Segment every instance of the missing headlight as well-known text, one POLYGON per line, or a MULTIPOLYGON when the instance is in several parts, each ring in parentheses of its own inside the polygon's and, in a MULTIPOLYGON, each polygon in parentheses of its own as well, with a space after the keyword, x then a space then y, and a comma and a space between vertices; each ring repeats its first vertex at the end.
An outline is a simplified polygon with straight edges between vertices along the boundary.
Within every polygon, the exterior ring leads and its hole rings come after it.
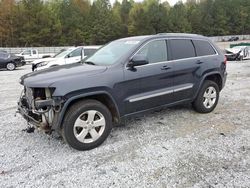
POLYGON ((45 90, 44 88, 34 88, 33 91, 33 96, 35 100, 39 100, 37 99, 41 100, 45 100, 46 99, 46 95, 45 90))

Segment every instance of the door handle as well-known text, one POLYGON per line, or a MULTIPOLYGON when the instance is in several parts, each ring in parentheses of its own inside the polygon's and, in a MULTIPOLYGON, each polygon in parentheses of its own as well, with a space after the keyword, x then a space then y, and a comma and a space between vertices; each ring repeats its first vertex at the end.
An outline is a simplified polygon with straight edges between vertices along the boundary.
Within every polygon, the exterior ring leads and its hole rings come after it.
POLYGON ((205 63, 203 61, 197 60, 196 64, 200 64, 205 63))
POLYGON ((161 70, 167 70, 172 68, 170 67, 166 65, 162 67, 161 70))

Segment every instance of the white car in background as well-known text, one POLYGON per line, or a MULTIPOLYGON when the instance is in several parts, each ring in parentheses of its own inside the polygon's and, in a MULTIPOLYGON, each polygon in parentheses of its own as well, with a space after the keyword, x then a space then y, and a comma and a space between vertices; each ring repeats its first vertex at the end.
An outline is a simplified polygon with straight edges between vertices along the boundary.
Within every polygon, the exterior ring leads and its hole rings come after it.
POLYGON ((26 62, 31 62, 36 59, 43 58, 52 57, 56 54, 52 53, 38 53, 40 52, 36 49, 27 49, 18 54, 15 55, 20 56, 24 58, 26 62))
POLYGON ((79 62, 86 57, 93 55, 101 46, 82 46, 78 47, 73 47, 63 51, 59 53, 52 58, 45 58, 33 61, 32 66, 32 71, 42 70, 43 69, 56 66, 62 65, 75 63, 79 62))
POLYGON ((225 55, 227 58, 227 60, 232 61, 241 61, 247 59, 249 59, 250 57, 250 46, 233 46, 235 47, 225 49, 226 54, 225 55))

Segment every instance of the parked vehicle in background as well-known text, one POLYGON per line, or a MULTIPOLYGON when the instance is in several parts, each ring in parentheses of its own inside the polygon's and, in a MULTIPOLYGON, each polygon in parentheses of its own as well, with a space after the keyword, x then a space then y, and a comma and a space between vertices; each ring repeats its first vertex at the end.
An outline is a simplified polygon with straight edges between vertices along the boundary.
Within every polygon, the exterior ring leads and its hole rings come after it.
POLYGON ((239 39, 239 37, 234 36, 232 37, 231 37, 227 40, 230 41, 238 41, 239 39))
POLYGON ((79 62, 84 58, 88 57, 94 54, 101 46, 82 46, 78 47, 73 47, 61 52, 52 58, 47 58, 38 60, 33 62, 32 65, 32 71, 42 70, 43 69, 51 67, 56 66, 62 65, 75 63, 79 62))
POLYGON ((219 100, 219 93, 223 88, 227 77, 225 56, 208 38, 199 35, 183 34, 160 34, 156 35, 141 36, 125 38, 114 41, 106 45, 82 63, 67 65, 31 73, 21 77, 20 82, 24 87, 24 91, 19 101, 19 111, 26 120, 42 129, 51 130, 57 130, 65 139, 68 144, 74 148, 80 150, 86 150, 94 148, 100 145, 108 136, 114 123, 119 123, 125 118, 137 114, 161 108, 165 106, 171 106, 186 102, 192 103, 195 110, 201 113, 208 113, 214 110, 219 100))
POLYGON ((36 59, 43 58, 53 57, 56 54, 52 53, 39 53, 37 49, 27 49, 18 54, 15 55, 24 57, 25 61, 27 62, 31 62, 36 59))
POLYGON ((225 54, 226 52, 225 56, 227 57, 227 60, 232 61, 241 61, 247 59, 249 59, 250 57, 250 46, 233 46, 235 47, 225 49, 225 54))
POLYGON ((17 67, 18 67, 22 66, 26 64, 26 62, 25 62, 23 57, 16 56, 16 55, 8 53, 4 51, 0 51, 0 68, 3 69, 3 68, 11 71, 15 69, 17 67))
POLYGON ((59 58, 62 53, 65 53, 63 52, 69 50, 67 49, 61 49, 63 50, 59 50, 61 51, 59 52, 52 57, 44 58, 37 59, 33 61, 32 62, 32 71, 36 70, 37 67, 40 63, 42 66, 42 63, 47 62, 54 60, 56 59, 54 58, 59 58))

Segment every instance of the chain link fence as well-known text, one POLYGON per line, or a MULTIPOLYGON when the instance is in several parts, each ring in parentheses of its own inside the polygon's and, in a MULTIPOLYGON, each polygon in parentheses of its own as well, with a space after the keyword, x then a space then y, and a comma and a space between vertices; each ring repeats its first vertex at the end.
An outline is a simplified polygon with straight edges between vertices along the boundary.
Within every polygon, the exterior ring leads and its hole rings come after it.
MULTIPOLYGON (((245 41, 243 40, 249 41, 250 39, 250 35, 230 35, 226 36, 221 36, 209 37, 213 42, 217 42, 221 48, 224 48, 229 47, 229 46, 232 42, 232 44, 236 43, 240 41, 245 41), (230 42, 230 44, 228 42, 224 42, 222 41, 227 41, 232 37, 238 37, 239 39, 239 41, 234 41, 230 42)), ((17 54, 21 53, 23 50, 30 49, 37 49, 39 53, 53 53, 55 54, 59 52, 63 49, 66 49, 73 46, 59 46, 57 47, 24 47, 12 48, 8 48, 0 47, 0 50, 2 50, 6 51, 10 53, 17 54)))
POLYGON ((38 50, 39 53, 51 53, 55 54, 59 52, 63 49, 66 49, 73 46, 62 46, 60 47, 26 47, 10 48, 4 48, 0 47, 0 52, 1 50, 3 51, 7 51, 9 53, 18 54, 25 50, 30 49, 34 49, 38 50))

